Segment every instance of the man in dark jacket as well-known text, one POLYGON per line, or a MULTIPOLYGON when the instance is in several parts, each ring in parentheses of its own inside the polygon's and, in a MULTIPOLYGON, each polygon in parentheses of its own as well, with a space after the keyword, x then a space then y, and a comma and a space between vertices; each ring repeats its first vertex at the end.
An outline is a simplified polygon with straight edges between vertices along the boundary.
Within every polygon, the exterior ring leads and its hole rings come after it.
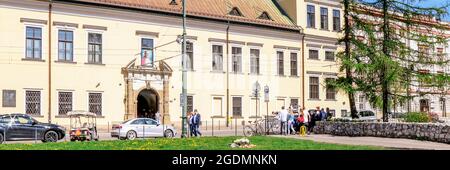
POLYGON ((196 132, 195 136, 199 135, 202 136, 202 133, 200 132, 201 116, 198 112, 196 108, 194 111, 194 118, 195 134, 196 132))

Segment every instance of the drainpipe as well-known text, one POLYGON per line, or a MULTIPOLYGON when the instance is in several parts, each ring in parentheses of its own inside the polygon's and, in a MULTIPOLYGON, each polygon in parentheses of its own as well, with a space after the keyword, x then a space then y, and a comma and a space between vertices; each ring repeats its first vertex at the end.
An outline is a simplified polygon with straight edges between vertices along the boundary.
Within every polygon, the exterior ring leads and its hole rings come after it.
POLYGON ((229 125, 229 116, 230 118, 229 109, 229 33, 230 23, 228 20, 227 24, 226 33, 226 50, 227 56, 226 63, 227 61, 226 68, 226 87, 227 85, 226 94, 226 103, 227 107, 226 108, 226 127, 230 126, 229 125))
POLYGON ((51 55, 51 51, 52 43, 51 45, 52 39, 52 31, 51 33, 52 25, 52 2, 53 4, 52 0, 49 0, 49 4, 48 21, 49 25, 48 23, 48 121, 50 124, 52 119, 51 116, 51 107, 52 109, 51 100, 52 93, 51 84, 51 62, 52 58, 51 55))
POLYGON ((305 58, 304 54, 305 50, 304 46, 305 40, 304 42, 305 36, 305 32, 304 34, 303 28, 299 27, 300 29, 300 35, 302 40, 300 41, 302 41, 301 45, 302 57, 302 80, 301 78, 302 82, 302 106, 306 108, 305 105, 305 61, 304 57, 305 58))

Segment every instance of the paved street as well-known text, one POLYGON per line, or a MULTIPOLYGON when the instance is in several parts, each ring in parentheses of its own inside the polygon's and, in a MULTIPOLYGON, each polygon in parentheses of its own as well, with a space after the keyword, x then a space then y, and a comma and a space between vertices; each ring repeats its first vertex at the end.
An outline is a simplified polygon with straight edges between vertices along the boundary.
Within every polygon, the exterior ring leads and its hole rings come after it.
POLYGON ((311 135, 303 137, 297 135, 283 136, 277 135, 273 135, 277 137, 288 138, 292 138, 302 140, 312 140, 318 142, 322 142, 339 144, 358 145, 365 145, 380 146, 390 148, 413 149, 441 150, 450 150, 450 145, 448 144, 434 142, 414 140, 410 139, 389 138, 369 137, 350 137, 342 136, 320 135, 311 135))

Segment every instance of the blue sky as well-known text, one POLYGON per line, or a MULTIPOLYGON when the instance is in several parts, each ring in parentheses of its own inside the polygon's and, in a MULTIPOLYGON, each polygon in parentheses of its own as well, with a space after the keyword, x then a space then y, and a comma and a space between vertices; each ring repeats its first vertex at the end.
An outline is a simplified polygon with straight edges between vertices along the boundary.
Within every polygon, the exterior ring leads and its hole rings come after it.
MULTIPOLYGON (((446 4, 449 4, 450 2, 450 0, 422 0, 420 3, 421 6, 426 7, 435 7, 442 6, 446 4)), ((441 18, 446 21, 450 21, 450 16, 448 15, 446 16, 444 17, 446 18, 441 18)), ((446 9, 448 10, 446 11, 450 11, 450 7, 446 9)))

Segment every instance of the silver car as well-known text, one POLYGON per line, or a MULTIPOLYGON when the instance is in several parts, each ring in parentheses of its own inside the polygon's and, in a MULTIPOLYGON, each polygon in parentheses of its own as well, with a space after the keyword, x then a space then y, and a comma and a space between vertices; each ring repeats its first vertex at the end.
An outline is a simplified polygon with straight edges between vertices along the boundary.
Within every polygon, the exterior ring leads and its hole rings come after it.
POLYGON ((112 126, 111 136, 116 137, 122 140, 126 139, 131 140, 138 138, 143 138, 162 137, 171 138, 175 137, 177 133, 174 127, 166 125, 160 125, 156 120, 149 118, 136 118, 132 119, 122 122, 121 124, 117 124, 112 126))

